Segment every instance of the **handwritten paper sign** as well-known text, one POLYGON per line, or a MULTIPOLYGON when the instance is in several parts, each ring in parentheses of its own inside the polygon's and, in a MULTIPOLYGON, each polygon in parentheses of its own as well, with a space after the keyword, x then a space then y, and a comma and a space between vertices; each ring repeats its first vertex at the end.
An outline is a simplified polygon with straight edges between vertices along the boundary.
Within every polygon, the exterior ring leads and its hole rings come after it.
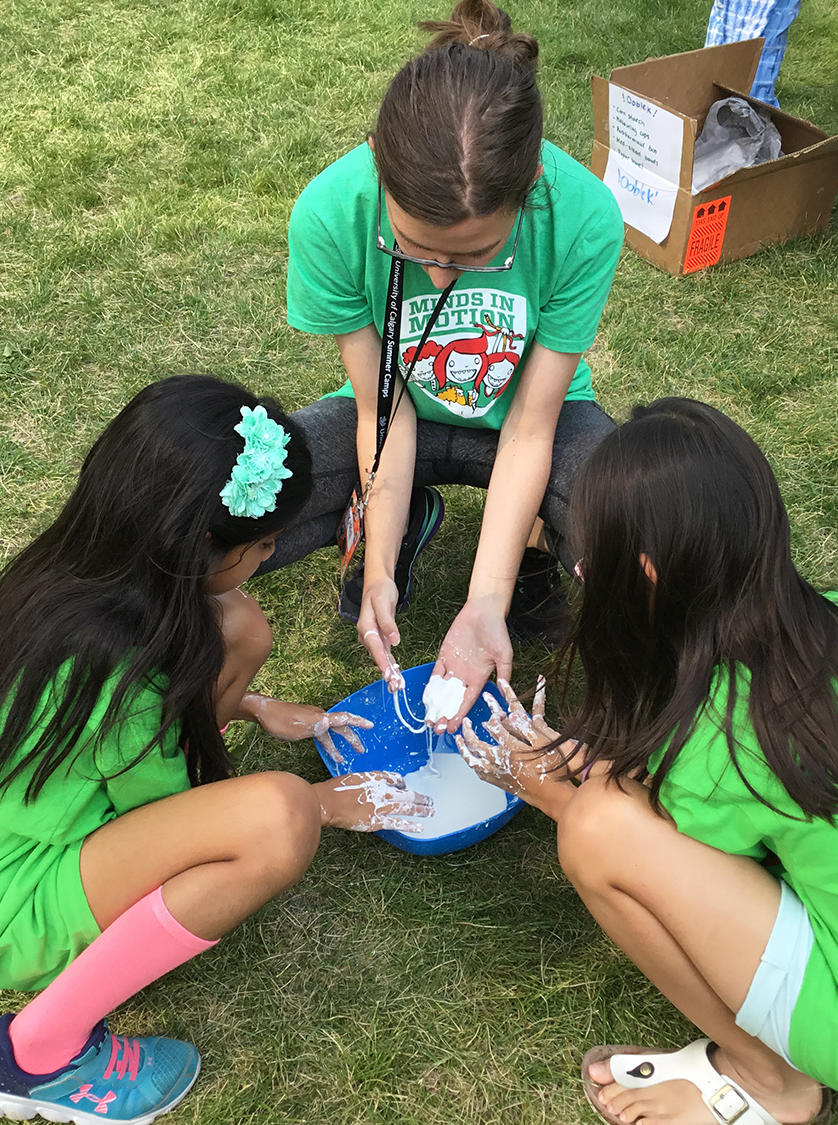
POLYGON ((613 83, 609 87, 609 117, 610 149, 604 179, 616 197, 625 222, 660 244, 670 231, 679 182, 683 139, 683 123, 682 118, 613 83))

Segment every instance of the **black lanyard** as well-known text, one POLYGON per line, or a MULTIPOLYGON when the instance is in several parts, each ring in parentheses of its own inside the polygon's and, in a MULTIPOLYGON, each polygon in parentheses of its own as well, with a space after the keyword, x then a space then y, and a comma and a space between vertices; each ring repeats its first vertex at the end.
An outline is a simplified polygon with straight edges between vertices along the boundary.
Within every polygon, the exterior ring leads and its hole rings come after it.
MULTIPOLYGON (((437 319, 456 281, 456 276, 441 293, 428 319, 412 359, 407 369, 397 398, 393 404, 393 382, 399 371, 399 353, 403 296, 403 286, 404 260, 394 256, 392 262, 385 306, 379 374, 376 443, 376 452, 364 494, 364 503, 369 497, 369 492, 379 466, 384 445, 394 416, 399 406, 420 354, 437 319)), ((394 242, 394 250, 399 248, 394 242)))

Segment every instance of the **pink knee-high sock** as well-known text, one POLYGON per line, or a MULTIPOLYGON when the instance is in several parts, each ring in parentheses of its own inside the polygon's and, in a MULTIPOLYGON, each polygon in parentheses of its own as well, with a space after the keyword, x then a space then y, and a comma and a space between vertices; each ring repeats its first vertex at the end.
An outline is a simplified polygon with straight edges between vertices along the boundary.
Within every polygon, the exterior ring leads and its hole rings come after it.
POLYGON ((53 981, 17 1015, 10 1025, 9 1032, 18 1066, 32 1074, 47 1074, 64 1067, 80 1051, 97 1022, 114 1008, 147 985, 217 943, 194 935, 172 916, 164 902, 161 888, 157 888, 123 913, 108 927, 53 981))

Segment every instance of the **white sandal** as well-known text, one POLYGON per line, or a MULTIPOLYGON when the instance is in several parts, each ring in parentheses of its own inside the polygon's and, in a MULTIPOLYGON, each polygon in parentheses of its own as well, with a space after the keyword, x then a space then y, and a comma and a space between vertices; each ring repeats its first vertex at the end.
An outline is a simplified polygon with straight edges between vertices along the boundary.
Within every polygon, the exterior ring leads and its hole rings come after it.
MULTIPOLYGON (((610 1064, 613 1081, 626 1088, 638 1089, 674 1080, 687 1080, 697 1088, 709 1110, 721 1125, 782 1125, 756 1099, 728 1076, 718 1072, 707 1057, 711 1041, 704 1037, 676 1051, 652 1050, 618 1046, 596 1047, 588 1051, 582 1062, 582 1075, 585 1093, 593 1109, 611 1125, 623 1125, 596 1097, 602 1087, 593 1082, 588 1073, 591 1064, 608 1060, 610 1064)), ((831 1102, 830 1092, 825 1089, 821 1108, 811 1125, 829 1121, 831 1102)))

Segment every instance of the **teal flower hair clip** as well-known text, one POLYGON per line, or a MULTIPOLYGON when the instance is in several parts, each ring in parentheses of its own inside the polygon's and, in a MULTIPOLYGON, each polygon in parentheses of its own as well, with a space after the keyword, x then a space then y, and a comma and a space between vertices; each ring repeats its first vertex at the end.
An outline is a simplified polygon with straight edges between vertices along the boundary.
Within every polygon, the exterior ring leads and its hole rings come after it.
POLYGON ((293 475, 291 470, 285 467, 290 436, 283 427, 268 416, 264 406, 258 405, 253 409, 246 406, 241 407, 242 421, 233 429, 244 438, 244 449, 238 456, 229 480, 219 494, 223 503, 233 516, 256 518, 275 510, 277 496, 285 480, 293 475))

